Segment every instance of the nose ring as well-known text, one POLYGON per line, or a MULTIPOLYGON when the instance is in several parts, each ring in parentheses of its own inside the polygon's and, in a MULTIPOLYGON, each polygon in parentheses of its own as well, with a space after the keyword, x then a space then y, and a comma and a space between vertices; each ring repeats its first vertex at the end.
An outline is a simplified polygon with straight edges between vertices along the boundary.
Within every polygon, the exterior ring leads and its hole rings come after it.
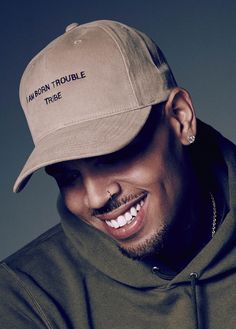
POLYGON ((108 189, 107 192, 109 195, 109 199, 112 200, 112 195, 110 191, 108 189))

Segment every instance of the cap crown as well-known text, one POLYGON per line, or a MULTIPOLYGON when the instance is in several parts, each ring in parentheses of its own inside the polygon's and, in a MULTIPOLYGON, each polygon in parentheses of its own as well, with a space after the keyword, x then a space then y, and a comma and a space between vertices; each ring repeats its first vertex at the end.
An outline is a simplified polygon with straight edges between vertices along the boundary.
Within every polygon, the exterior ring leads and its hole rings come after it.
POLYGON ((168 97, 170 87, 174 86, 175 82, 170 70, 161 52, 147 36, 121 23, 110 21, 96 21, 91 23, 75 26, 49 44, 28 65, 23 75, 20 86, 20 100, 26 116, 33 139, 35 144, 48 135, 60 129, 83 122, 134 110, 163 101, 168 97))

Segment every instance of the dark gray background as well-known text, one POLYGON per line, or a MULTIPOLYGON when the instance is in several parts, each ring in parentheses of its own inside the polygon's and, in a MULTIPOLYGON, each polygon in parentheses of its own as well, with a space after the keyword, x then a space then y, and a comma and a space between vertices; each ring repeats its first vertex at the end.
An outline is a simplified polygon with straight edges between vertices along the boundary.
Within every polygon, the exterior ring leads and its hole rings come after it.
POLYGON ((13 252, 59 221, 55 206, 57 195, 57 189, 53 181, 42 171, 34 175, 26 189, 21 193, 16 195, 12 193, 12 186, 16 177, 33 146, 29 132, 18 99, 18 86, 21 75, 29 60, 42 48, 53 39, 64 32, 65 27, 72 22, 82 23, 98 19, 112 19, 121 21, 142 30, 152 37, 160 46, 164 52, 173 70, 179 84, 189 90, 192 95, 198 117, 214 126, 230 139, 236 142, 235 122, 236 84, 236 42, 235 38, 236 24, 236 1, 232 0, 196 1, 191 0, 167 1, 150 0, 140 1, 136 0, 132 1, 126 0, 115 1, 107 0, 94 1, 90 0, 64 1, 18 1, 2 1, 0 6, 1 42, 0 110, 1 134, 1 162, 0 197, 1 205, 0 234, 0 259, 13 252))

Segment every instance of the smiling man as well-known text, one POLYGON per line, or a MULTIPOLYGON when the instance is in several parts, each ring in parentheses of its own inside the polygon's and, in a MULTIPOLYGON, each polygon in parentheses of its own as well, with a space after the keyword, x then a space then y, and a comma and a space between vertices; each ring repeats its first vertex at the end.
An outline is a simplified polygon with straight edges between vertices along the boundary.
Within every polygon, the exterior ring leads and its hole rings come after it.
POLYGON ((14 191, 19 192, 27 183, 31 175, 40 168, 45 168, 46 172, 56 180, 60 191, 58 206, 62 222, 0 263, 0 294, 0 320, 1 328, 136 328, 179 328, 183 329, 202 328, 235 328, 235 269, 235 189, 236 147, 212 128, 197 120, 189 93, 177 85, 170 68, 159 48, 144 34, 121 23, 109 21, 97 21, 81 25, 74 23, 68 26, 65 33, 47 46, 29 63, 22 77, 20 88, 20 98, 35 144, 34 149, 15 183, 14 191))

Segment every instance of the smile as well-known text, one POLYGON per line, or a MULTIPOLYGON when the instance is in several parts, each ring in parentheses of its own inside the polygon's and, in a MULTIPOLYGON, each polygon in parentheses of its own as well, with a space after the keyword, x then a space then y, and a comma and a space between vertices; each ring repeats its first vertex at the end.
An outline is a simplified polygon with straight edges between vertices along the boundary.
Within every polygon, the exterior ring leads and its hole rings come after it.
POLYGON ((136 217, 138 213, 144 204, 144 199, 142 199, 134 205, 122 215, 119 215, 116 219, 108 220, 105 221, 108 226, 116 229, 124 226, 131 223, 136 217))
POLYGON ((102 221, 103 226, 103 230, 109 235, 118 241, 123 241, 127 239, 130 239, 136 236, 143 228, 145 224, 145 220, 148 206, 149 202, 148 193, 145 192, 140 194, 139 196, 135 198, 115 209, 110 212, 95 216, 102 221))

